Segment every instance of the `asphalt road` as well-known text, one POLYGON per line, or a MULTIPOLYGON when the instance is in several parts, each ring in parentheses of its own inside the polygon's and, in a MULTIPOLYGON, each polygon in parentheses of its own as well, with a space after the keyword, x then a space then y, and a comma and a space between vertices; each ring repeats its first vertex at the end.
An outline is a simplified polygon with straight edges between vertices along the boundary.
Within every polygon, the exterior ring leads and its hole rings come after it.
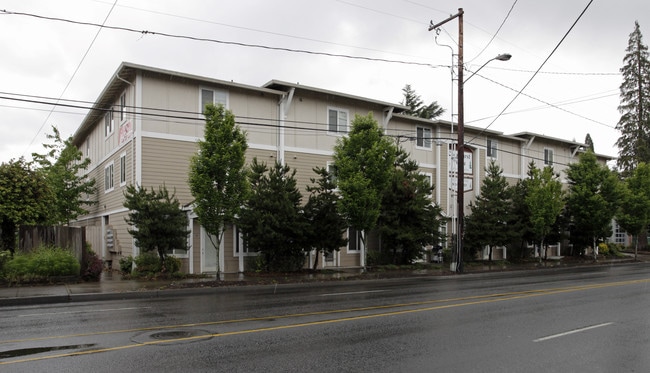
POLYGON ((3 307, 0 316, 0 372, 362 372, 650 372, 650 265, 638 264, 570 269, 368 281, 347 281, 328 283, 207 289, 199 294, 153 299, 56 304, 45 306, 3 307))

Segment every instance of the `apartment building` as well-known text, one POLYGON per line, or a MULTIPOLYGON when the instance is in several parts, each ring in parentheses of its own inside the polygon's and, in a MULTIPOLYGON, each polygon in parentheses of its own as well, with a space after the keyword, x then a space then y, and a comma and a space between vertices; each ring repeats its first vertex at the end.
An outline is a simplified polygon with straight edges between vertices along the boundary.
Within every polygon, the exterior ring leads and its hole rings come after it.
MULTIPOLYGON (((405 114, 407 108, 402 105, 287 82, 273 81, 259 87, 124 62, 120 65, 73 136, 73 141, 92 162, 87 171, 97 182, 97 204, 76 223, 85 227, 94 249, 107 263, 115 268, 120 258, 138 253, 125 221, 128 211, 123 207, 125 185, 134 184, 149 188, 164 185, 175 193, 190 218, 188 250, 173 253, 183 261, 184 271, 191 273, 215 272, 217 267, 224 273, 243 272, 255 253, 247 252, 235 227, 229 227, 218 255, 191 209, 192 197, 187 183, 190 159, 197 149, 197 141, 203 137, 204 123, 202 111, 206 103, 222 104, 234 113, 237 123, 246 131, 249 145, 247 160, 257 159, 269 163, 280 161, 297 170, 298 185, 304 189, 314 175, 312 167, 327 167, 332 158, 333 148, 338 138, 346 134, 355 115, 372 115, 388 135, 394 137, 419 164, 421 173, 428 175, 435 186, 433 199, 450 219, 445 234, 452 234, 456 195, 455 128, 452 122, 417 118, 405 114)), ((495 159, 504 170, 504 175, 513 183, 526 176, 529 161, 534 161, 538 166, 551 165, 559 172, 577 160, 578 154, 585 149, 585 144, 526 132, 511 135, 465 126, 465 214, 469 213, 468 205, 478 193, 488 160, 495 159)), ((363 265, 364 249, 352 233, 349 245, 333 255, 318 259, 322 267, 357 267, 363 265)), ((609 158, 600 156, 603 162, 609 158)))

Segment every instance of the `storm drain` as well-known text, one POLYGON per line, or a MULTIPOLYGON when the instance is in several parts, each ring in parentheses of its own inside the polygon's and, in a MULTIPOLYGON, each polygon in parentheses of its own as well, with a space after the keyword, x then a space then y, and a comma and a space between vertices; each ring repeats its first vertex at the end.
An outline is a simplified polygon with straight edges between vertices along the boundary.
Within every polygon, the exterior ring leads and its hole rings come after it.
POLYGON ((208 340, 212 338, 211 333, 205 330, 189 329, 181 329, 179 330, 149 331, 134 335, 131 339, 133 342, 141 344, 160 345, 165 346, 172 345, 184 344, 208 340))

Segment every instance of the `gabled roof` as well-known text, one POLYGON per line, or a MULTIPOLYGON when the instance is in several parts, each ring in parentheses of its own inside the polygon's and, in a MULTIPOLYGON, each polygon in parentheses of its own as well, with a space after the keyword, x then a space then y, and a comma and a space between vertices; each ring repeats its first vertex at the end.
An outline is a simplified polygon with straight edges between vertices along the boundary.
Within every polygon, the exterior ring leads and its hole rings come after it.
POLYGON ((400 113, 409 109, 409 107, 405 105, 386 102, 348 94, 319 88, 302 85, 298 83, 292 83, 276 80, 272 80, 262 86, 265 88, 282 91, 287 91, 292 88, 299 90, 309 91, 317 94, 334 96, 349 99, 355 101, 364 102, 373 104, 384 107, 390 107, 394 108, 394 113, 400 113))
POLYGON ((138 71, 164 75, 173 78, 185 79, 199 82, 252 91, 255 91, 280 96, 286 93, 267 88, 248 85, 201 76, 163 69, 127 62, 122 62, 105 87, 99 95, 92 107, 73 136, 73 143, 79 148, 82 141, 92 130, 97 121, 104 116, 118 97, 134 79, 138 71))

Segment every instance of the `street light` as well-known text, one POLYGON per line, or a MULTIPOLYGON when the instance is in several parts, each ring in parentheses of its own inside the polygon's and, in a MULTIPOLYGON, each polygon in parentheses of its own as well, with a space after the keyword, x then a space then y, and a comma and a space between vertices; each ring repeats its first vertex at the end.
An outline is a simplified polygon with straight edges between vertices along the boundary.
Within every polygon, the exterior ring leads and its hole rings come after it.
POLYGON ((507 61, 511 59, 512 55, 507 53, 502 53, 504 54, 500 54, 493 58, 487 61, 469 76, 464 82, 465 83, 472 77, 478 73, 485 66, 492 61, 496 60, 501 61, 507 61))
MULTIPOLYGON (((458 129, 457 133, 458 137, 457 144, 457 162, 458 166, 457 183, 457 201, 458 207, 457 226, 457 240, 456 267, 451 269, 457 272, 463 272, 462 262, 463 246, 464 218, 464 126, 464 84, 479 71, 490 62, 495 60, 504 61, 508 61, 512 56, 506 53, 497 56, 487 61, 467 78, 463 80, 462 73, 464 69, 463 65, 462 44, 459 42, 459 51, 458 98, 458 129)), ((459 19, 462 20, 462 13, 459 19)), ((462 37, 458 40, 462 40, 462 37)))

